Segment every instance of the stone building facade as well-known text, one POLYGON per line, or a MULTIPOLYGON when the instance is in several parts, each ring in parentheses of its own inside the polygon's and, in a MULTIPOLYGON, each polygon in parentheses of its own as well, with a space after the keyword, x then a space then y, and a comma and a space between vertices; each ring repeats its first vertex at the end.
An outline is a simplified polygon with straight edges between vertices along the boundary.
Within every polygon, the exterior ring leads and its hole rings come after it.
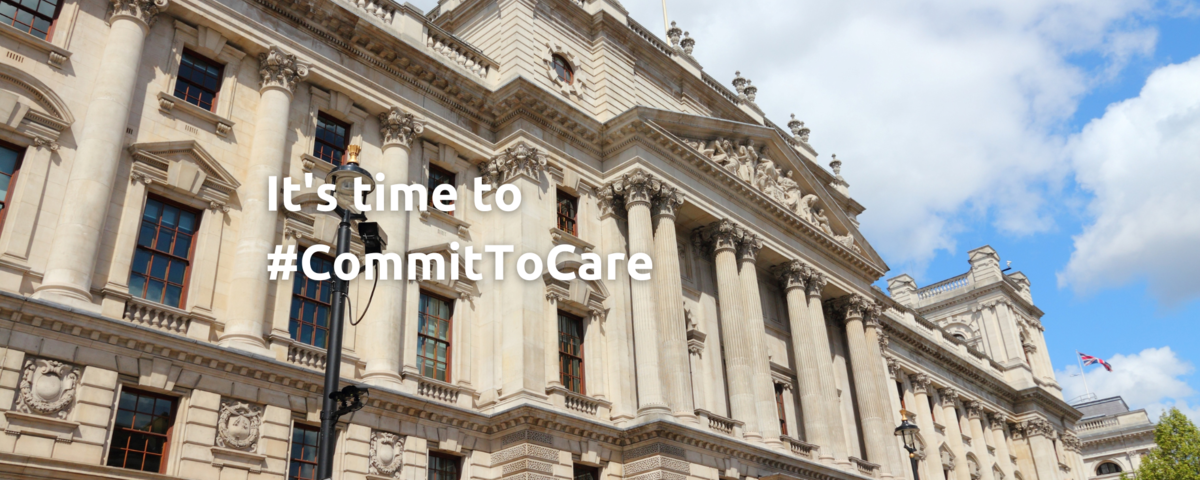
POLYGON ((1087 479, 1119 479, 1122 475, 1135 476, 1143 458, 1155 447, 1155 426, 1145 409, 1131 410, 1120 396, 1077 403, 1073 406, 1084 414, 1076 428, 1081 444, 1087 479))
POLYGON ((785 130, 764 117, 751 81, 738 75, 730 89, 708 75, 691 55, 698 42, 675 27, 663 42, 632 19, 616 0, 445 0, 431 13, 386 0, 4 0, 0 29, 0 181, 7 182, 0 215, 0 419, 0 477, 245 479, 305 478, 312 470, 328 322, 329 283, 304 279, 268 280, 266 254, 275 247, 331 245, 337 220, 316 210, 315 184, 301 189, 298 212, 270 208, 269 177, 321 178, 355 145, 363 166, 392 182, 454 186, 456 211, 370 212, 390 236, 387 252, 451 256, 466 246, 501 244, 544 255, 557 245, 575 246, 555 264, 560 271, 580 271, 586 254, 646 253, 655 260, 654 277, 520 281, 509 263, 505 280, 424 280, 353 282, 348 295, 356 321, 346 327, 342 371, 347 382, 371 385, 370 403, 339 426, 335 471, 339 479, 450 480, 860 478, 913 478, 906 453, 892 432, 903 414, 921 427, 918 469, 922 479, 1083 480, 1078 440, 1072 431, 1081 414, 1061 400, 1026 277, 1001 271, 996 251, 973 249, 968 274, 922 288, 904 275, 889 280, 890 297, 872 286, 888 269, 856 227, 864 207, 852 198, 836 157, 828 170, 818 164, 808 127, 793 117, 785 130), (525 201, 517 212, 481 211, 473 202, 476 181, 516 187, 525 201))

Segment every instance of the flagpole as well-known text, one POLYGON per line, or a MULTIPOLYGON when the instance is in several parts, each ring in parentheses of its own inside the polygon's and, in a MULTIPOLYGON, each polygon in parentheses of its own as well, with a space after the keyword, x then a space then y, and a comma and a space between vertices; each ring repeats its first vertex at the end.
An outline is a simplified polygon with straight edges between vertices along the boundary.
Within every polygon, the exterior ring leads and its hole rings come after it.
POLYGON ((1083 382, 1085 386, 1085 391, 1088 395, 1091 393, 1086 380, 1086 376, 1084 371, 1082 362, 1081 357, 1082 354, 1077 350, 1077 361, 1079 365, 1080 371, 1080 375, 1083 379, 1083 382))
POLYGON ((664 34, 669 36, 669 29, 670 31, 667 13, 667 7, 666 0, 662 0, 663 15, 664 25, 664 34))

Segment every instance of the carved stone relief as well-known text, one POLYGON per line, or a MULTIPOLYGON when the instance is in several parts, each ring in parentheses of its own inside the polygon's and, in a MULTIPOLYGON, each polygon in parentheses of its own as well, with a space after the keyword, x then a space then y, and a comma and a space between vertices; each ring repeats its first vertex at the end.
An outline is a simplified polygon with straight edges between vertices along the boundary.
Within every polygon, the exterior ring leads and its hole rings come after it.
POLYGON ((263 411, 262 407, 235 400, 226 400, 221 403, 218 421, 218 430, 216 438, 216 446, 226 448, 249 451, 256 450, 262 421, 263 411))
POLYGON ((79 369, 67 364, 53 360, 37 358, 27 358, 23 367, 17 396, 13 408, 22 413, 50 416, 60 419, 66 419, 70 412, 79 382, 79 369))
POLYGON ((403 463, 403 453, 405 438, 389 432, 373 431, 371 437, 369 455, 369 474, 397 478, 403 463))

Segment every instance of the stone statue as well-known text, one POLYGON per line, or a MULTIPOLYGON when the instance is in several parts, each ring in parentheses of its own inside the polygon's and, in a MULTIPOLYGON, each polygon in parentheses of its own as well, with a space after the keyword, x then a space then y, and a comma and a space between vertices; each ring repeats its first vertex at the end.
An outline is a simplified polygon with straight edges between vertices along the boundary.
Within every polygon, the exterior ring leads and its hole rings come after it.
POLYGON ((781 201, 788 211, 799 213, 798 208, 802 193, 797 183, 793 178, 794 170, 786 172, 788 173, 779 179, 779 184, 778 189, 781 193, 781 201))
POLYGON ((780 174, 773 161, 767 158, 762 157, 757 166, 755 175, 754 184, 756 188, 778 201, 782 202, 783 198, 778 187, 779 185, 780 174))
POLYGON ((798 204, 796 211, 804 220, 812 224, 816 225, 817 223, 813 215, 815 203, 818 201, 818 197, 814 194, 803 195, 798 204))
POLYGON ((814 223, 820 227, 822 231, 831 236, 835 236, 830 226, 829 220, 825 214, 823 208, 819 208, 813 211, 813 217, 814 223))
POLYGON ((754 184, 754 165, 758 157, 757 151, 750 145, 745 145, 739 144, 737 148, 736 158, 737 162, 735 173, 738 177, 750 184, 754 184))

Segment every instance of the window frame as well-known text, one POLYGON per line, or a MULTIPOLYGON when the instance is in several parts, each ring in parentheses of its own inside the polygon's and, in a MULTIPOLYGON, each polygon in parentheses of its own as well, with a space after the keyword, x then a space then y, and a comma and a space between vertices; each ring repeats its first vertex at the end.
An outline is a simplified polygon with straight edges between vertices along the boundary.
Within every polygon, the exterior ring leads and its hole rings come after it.
MULTIPOLYGON (((430 162, 428 166, 428 174, 426 180, 426 187, 428 191, 427 200, 427 208, 430 210, 435 210, 453 217, 457 209, 449 211, 442 211, 433 207, 433 194, 436 187, 442 185, 449 185, 453 188, 457 195, 457 172, 445 167, 430 162), (440 183, 434 184, 435 172, 446 177, 448 181, 440 183)), ((450 205, 455 205, 457 199, 450 201, 450 205)))
MULTIPOLYGON (((320 434, 320 427, 298 422, 293 422, 291 437, 288 442, 288 469, 285 475, 286 480, 315 480, 317 473, 317 456, 316 451, 319 450, 320 434), (301 458, 294 458, 295 449, 296 433, 300 431, 309 432, 313 432, 317 434, 317 443, 312 445, 315 453, 311 461, 303 459, 303 448, 301 450, 301 458), (298 463, 302 465, 312 465, 313 478, 309 478, 291 475, 293 463, 298 463)), ((306 447, 310 446, 306 441, 301 447, 306 447)))
MULTIPOLYGON (((125 462, 120 466, 109 465, 109 460, 115 451, 126 451, 123 460, 128 460, 129 449, 120 447, 115 444, 115 437, 119 431, 130 430, 136 433, 131 435, 144 435, 148 433, 164 439, 161 453, 157 454, 160 458, 159 469, 153 473, 165 474, 170 458, 170 448, 180 404, 178 397, 122 385, 118 392, 111 424, 111 428, 108 433, 107 444, 108 449, 105 453, 104 465, 125 470, 148 471, 141 468, 136 469, 123 466, 125 462), (170 413, 166 416, 169 420, 169 425, 165 433, 159 434, 131 428, 118 426, 119 412, 123 410, 120 406, 122 397, 127 393, 139 397, 143 397, 166 400, 171 403, 170 413)), ((137 451, 143 454, 143 466, 147 450, 137 451)), ((137 414, 135 401, 134 419, 137 414)))
POLYGON ((446 297, 436 294, 424 289, 420 289, 417 308, 418 316, 417 354, 418 370, 422 377, 444 382, 450 383, 453 377, 453 335, 455 302, 446 297), (442 340, 435 335, 427 335, 423 327, 429 314, 422 311, 422 307, 425 303, 426 298, 443 302, 448 306, 449 314, 448 318, 432 317, 440 321, 445 321, 446 339, 442 340), (440 379, 436 377, 438 363, 436 355, 436 349, 438 343, 444 343, 446 347, 445 362, 445 379, 440 379), (434 357, 426 357, 423 350, 423 338, 434 343, 434 357), (434 376, 425 375, 425 360, 431 360, 434 365, 434 376))
POLYGON ((593 474, 592 480, 601 480, 601 469, 598 467, 577 463, 573 463, 572 480, 580 480, 580 476, 583 474, 593 474))
POLYGON ((49 25, 46 31, 46 36, 43 38, 33 34, 34 26, 31 21, 28 30, 23 30, 17 26, 16 12, 23 11, 33 14, 35 19, 40 18, 45 19, 45 16, 35 10, 29 9, 19 2, 10 0, 0 0, 0 4, 8 3, 15 7, 13 19, 12 23, 5 24, 21 32, 47 42, 52 42, 58 21, 63 9, 66 0, 60 0, 49 19, 49 25))
MULTIPOLYGON (((148 192, 138 219, 137 237, 135 237, 134 252, 130 266, 129 281, 132 296, 132 280, 135 275, 144 276, 146 280, 143 286, 141 299, 163 305, 183 310, 187 305, 190 282, 190 278, 193 271, 195 254, 200 234, 200 226, 203 219, 203 211, 165 197, 148 192), (186 258, 181 258, 175 255, 173 251, 168 254, 153 247, 144 247, 140 244, 141 228, 146 224, 145 211, 151 200, 163 205, 177 208, 181 213, 185 211, 192 214, 195 218, 191 240, 186 258), (148 290, 149 281, 154 279, 150 273, 155 255, 167 255, 171 260, 182 259, 186 265, 182 283, 180 285, 181 291, 178 305, 171 305, 164 302, 148 299, 145 295, 148 290), (137 260, 138 251, 148 251, 151 256, 145 274, 139 274, 134 271, 137 260)), ((157 244, 159 229, 162 229, 160 211, 154 243, 157 244)), ((163 300, 167 299, 165 289, 171 285, 168 278, 162 280, 164 284, 163 300)), ((178 227, 176 227, 172 242, 178 238, 178 227)))
MULTIPOLYGON (((11 205, 18 178, 24 161, 29 149, 27 146, 23 148, 14 144, 0 140, 0 147, 11 150, 17 153, 17 157, 12 175, 9 176, 8 188, 0 205, 0 233, 3 232, 4 226, 8 211, 11 210, 11 205)), ((0 175, 5 175, 1 172, 0 175)))
POLYGON ((298 271, 292 287, 290 306, 288 312, 288 323, 289 337, 295 342, 315 348, 328 350, 329 330, 332 315, 333 285, 334 279, 332 272, 333 259, 327 255, 316 253, 311 258, 328 262, 330 269, 327 273, 332 275, 329 279, 321 281, 309 279, 302 270, 298 271), (302 312, 305 306, 310 304, 317 309, 325 305, 328 314, 323 327, 314 322, 305 322, 302 313, 299 318, 293 318, 293 309, 298 300, 302 312), (321 303, 319 291, 315 297, 307 296, 296 289, 306 290, 310 281, 315 282, 320 289, 329 288, 329 303, 321 303), (311 325, 313 329, 312 342, 305 342, 300 338, 304 325, 311 325), (325 346, 319 346, 314 343, 319 329, 323 330, 325 334, 325 346), (292 322, 297 322, 296 330, 293 334, 292 322))
POLYGON ((462 458, 458 456, 442 452, 430 450, 428 453, 427 470, 427 480, 460 480, 462 476, 462 458), (447 472, 442 468, 434 468, 432 460, 435 458, 441 459, 443 461, 452 461, 454 466, 454 473, 453 478, 444 478, 440 475, 447 472))
POLYGON ((1096 466, 1095 471, 1097 475, 1108 475, 1118 473, 1124 473, 1123 468, 1118 464, 1114 462, 1110 461, 1105 461, 1096 466), (1101 469, 1110 465, 1115 469, 1115 471, 1105 472, 1101 472, 1101 469))
POLYGON ((785 386, 781 383, 774 383, 774 392, 777 409, 777 414, 779 418, 781 435, 788 435, 787 422, 787 416, 784 401, 784 396, 785 386))
POLYGON ((192 49, 185 46, 182 50, 176 70, 176 76, 171 95, 200 109, 215 113, 219 104, 221 89, 224 82, 226 65, 216 60, 201 54, 192 49), (183 62, 185 57, 191 58, 193 64, 202 63, 210 67, 216 67, 217 84, 216 89, 211 91, 190 79, 185 79, 182 73, 183 62), (213 94, 211 103, 207 109, 199 103, 193 103, 185 96, 180 98, 179 93, 180 84, 186 82, 187 87, 193 87, 199 91, 213 94))
POLYGON ((581 395, 586 395, 586 353, 585 349, 586 331, 586 324, 583 318, 562 310, 557 310, 558 335, 559 380, 568 391, 581 395), (575 323, 580 334, 576 336, 564 332, 564 321, 575 323), (568 338, 577 339, 577 352, 573 353, 563 348, 570 343, 564 341, 568 338), (578 362, 578 375, 571 375, 566 368, 570 361, 578 362), (579 387, 575 388, 576 383, 576 379, 579 387))
POLYGON ((556 228, 575 236, 579 235, 578 231, 579 225, 578 214, 579 216, 579 197, 561 189, 557 189, 556 202, 556 228), (565 215, 562 209, 564 204, 570 204, 570 215, 565 215), (571 228, 562 228, 567 225, 571 228), (568 224, 563 224, 565 220, 568 224))
POLYGON ((568 60, 560 54, 555 53, 551 55, 551 66, 555 73, 559 81, 567 85, 573 85, 575 80, 575 75, 574 68, 568 60), (566 78, 563 78, 565 73, 566 78))
POLYGON ((351 145, 352 135, 352 124, 342 120, 323 110, 318 110, 313 135, 314 142, 311 155, 336 167, 342 165, 345 161, 347 148, 351 145), (344 144, 337 148, 331 143, 321 139, 322 125, 323 121, 328 124, 332 124, 343 129, 344 131, 342 140, 344 144), (327 145, 336 151, 340 150, 341 154, 337 157, 336 162, 326 157, 319 154, 323 145, 327 145))

